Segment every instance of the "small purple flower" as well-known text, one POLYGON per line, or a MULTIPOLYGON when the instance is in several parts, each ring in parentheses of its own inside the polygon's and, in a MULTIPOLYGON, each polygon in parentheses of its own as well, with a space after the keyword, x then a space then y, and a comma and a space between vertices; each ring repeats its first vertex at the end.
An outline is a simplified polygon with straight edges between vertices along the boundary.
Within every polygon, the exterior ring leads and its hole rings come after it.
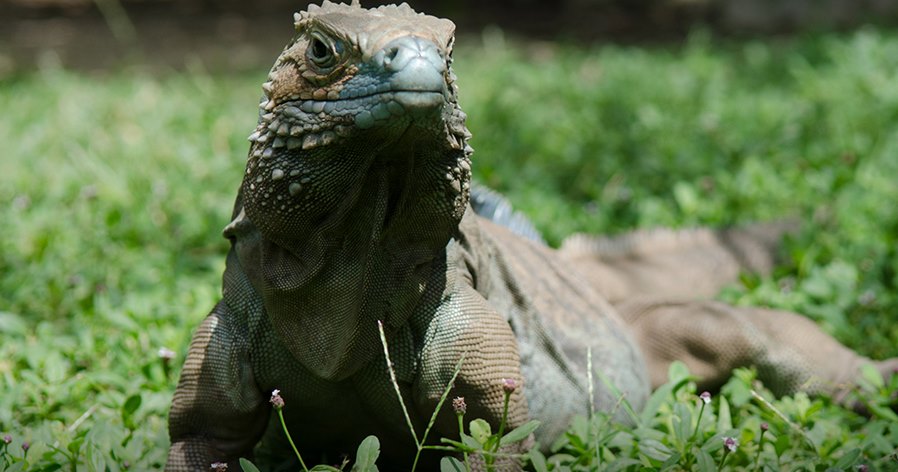
POLYGON ((779 282, 779 287, 782 293, 787 294, 791 293, 794 289, 796 285, 796 280, 792 277, 783 277, 779 282))
POLYGON ((452 400, 452 406, 454 410, 457 415, 464 415, 466 412, 466 405, 464 397, 457 397, 452 400))
POLYGON ((26 441, 22 443, 21 447, 23 451, 27 452, 30 448, 30 443, 26 441))
POLYGON ((16 210, 25 210, 30 206, 31 202, 30 198, 26 195, 19 195, 14 198, 12 202, 12 207, 16 210))
POLYGON ((8 434, 3 436, 3 442, 6 444, 10 444, 12 441, 12 437, 8 434))
POLYGON ((82 187, 80 194, 81 197, 88 200, 92 200, 96 198, 98 193, 96 186, 92 185, 89 185, 82 187))
POLYGON ((860 464, 857 468, 856 470, 859 472, 868 472, 869 468, 866 464, 860 464))
POLYGON ((281 410, 286 405, 283 399, 280 395, 280 389, 274 389, 271 395, 270 402, 276 410, 281 410))
POLYGON ((519 387, 518 383, 513 379, 507 378, 502 380, 502 387, 505 393, 509 395, 515 391, 519 387))
POLYGON ((224 462, 215 462, 210 464, 211 469, 216 472, 224 472, 228 470, 228 464, 224 462))
POLYGON ((158 357, 164 362, 169 362, 175 357, 176 353, 173 351, 165 347, 160 347, 157 352, 158 357))
POLYGON ((738 446, 738 443, 735 438, 729 437, 725 437, 723 438, 724 446, 729 452, 735 452, 738 446))
POLYGON ((769 430, 769 426, 768 423, 764 422, 763 421, 760 425, 760 430, 761 428, 762 432, 765 432, 769 430))
POLYGON ((699 397, 702 401, 705 404, 709 404, 711 401, 711 394, 707 391, 703 391, 699 396, 699 397))
POLYGON ((876 301, 877 297, 876 293, 872 290, 867 290, 860 295, 858 300, 861 305, 865 306, 869 306, 873 305, 876 301))

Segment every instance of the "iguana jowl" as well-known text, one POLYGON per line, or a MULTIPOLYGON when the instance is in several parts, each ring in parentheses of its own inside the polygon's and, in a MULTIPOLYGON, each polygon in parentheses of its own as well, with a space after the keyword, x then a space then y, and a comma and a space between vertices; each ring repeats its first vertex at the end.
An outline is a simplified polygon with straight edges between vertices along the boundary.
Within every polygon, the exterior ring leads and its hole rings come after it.
MULTIPOLYGON (((452 394, 466 397, 469 415, 497 423, 502 413, 502 378, 524 383, 511 397, 509 428, 536 417, 543 422, 536 438, 546 445, 562 432, 573 415, 588 412, 586 354, 589 347, 596 367, 639 409, 671 360, 679 358, 710 384, 721 381, 733 367, 756 364, 765 381, 784 394, 802 388, 832 391, 840 382, 850 382, 863 359, 822 333, 808 320, 789 313, 735 308, 712 302, 671 300, 658 295, 689 294, 695 279, 725 269, 733 274, 764 253, 761 239, 748 234, 702 232, 636 237, 638 247, 664 246, 657 252, 629 249, 611 256, 606 248, 622 246, 585 238, 556 252, 470 211, 470 147, 451 66, 454 25, 449 21, 415 13, 406 5, 370 9, 326 2, 296 15, 296 33, 270 71, 242 185, 226 233, 232 244, 223 278, 223 297, 195 333, 173 402, 170 419, 171 448, 166 470, 207 470, 211 462, 228 461, 234 471, 241 455, 274 465, 292 456, 277 422, 270 421, 269 392, 279 388, 286 402, 287 422, 310 461, 352 451, 363 437, 372 433, 382 438, 381 468, 407 469, 414 447, 389 380, 375 322, 383 319, 400 386, 420 432, 463 353, 466 357, 452 394), (676 275, 686 261, 697 268, 687 276, 676 275)), ((435 436, 457 436, 455 418, 446 405, 435 428, 435 436)), ((595 406, 608 411, 618 399, 597 379, 595 406)), ((481 211, 484 201, 505 205, 498 197, 479 191, 481 211)))

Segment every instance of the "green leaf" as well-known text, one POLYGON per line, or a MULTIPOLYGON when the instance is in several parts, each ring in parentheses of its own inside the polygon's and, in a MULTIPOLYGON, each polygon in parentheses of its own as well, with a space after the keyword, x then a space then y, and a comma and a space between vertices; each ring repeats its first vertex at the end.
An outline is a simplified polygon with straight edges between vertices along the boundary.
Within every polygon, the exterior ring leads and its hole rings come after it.
POLYGON ((27 462, 23 461, 19 462, 16 462, 4 470, 4 472, 19 472, 25 470, 26 465, 27 467, 27 462))
POLYGON ((692 422, 692 414, 690 409, 682 403, 676 403, 674 406, 674 418, 672 419, 674 428, 675 437, 678 445, 684 445, 691 439, 694 429, 692 422))
POLYGON ((85 451, 85 460, 88 472, 106 472, 106 461, 101 452, 94 446, 89 443, 89 445, 85 451))
POLYGON ((872 364, 866 363, 861 366, 861 378, 867 382, 873 387, 878 390, 884 388, 885 384, 884 380, 881 374, 872 364))
POLYGON ((643 439, 639 444, 639 449, 642 454, 652 459, 660 461, 665 461, 671 456, 672 452, 669 448, 659 441, 652 439, 643 439))
POLYGON ((662 404, 670 399, 673 389, 673 384, 670 382, 663 384, 663 385, 653 392, 640 414, 640 424, 645 425, 650 425, 650 421, 655 417, 662 404))
POLYGON ((835 463, 833 467, 837 469, 845 470, 852 466, 856 464, 862 453, 861 449, 855 448, 846 453, 835 463))
POLYGON ((777 455, 780 456, 787 450, 792 447, 792 442, 789 434, 784 434, 779 436, 778 436, 774 442, 774 447, 777 455))
POLYGON ((143 402, 139 393, 128 397, 122 407, 121 412, 122 422, 128 430, 134 430, 138 428, 134 420, 134 414, 143 402))
POLYGON ((690 374, 687 366, 683 362, 679 361, 675 361, 670 364, 668 371, 668 382, 672 384, 677 384, 685 380, 690 379, 690 374))
POLYGON ((504 446, 522 441, 526 439, 537 429, 540 424, 539 420, 532 420, 516 428, 503 436, 500 441, 500 446, 504 446))
POLYGON ((633 466, 637 466, 636 470, 641 470, 646 469, 645 464, 637 459, 627 458, 620 458, 606 465, 604 463, 601 467, 600 470, 607 472, 615 472, 623 470, 629 468, 633 466), (637 467, 642 465, 643 467, 637 467))
POLYGON ((718 470, 717 465, 714 460, 708 452, 704 450, 698 448, 694 448, 693 451, 695 455, 697 461, 696 465, 699 472, 715 472, 718 470))
POLYGON ((659 469, 662 471, 668 471, 666 470, 675 471, 679 471, 681 468, 680 464, 682 455, 678 452, 674 452, 669 458, 662 463, 659 469))
POLYGON ((10 335, 24 335, 27 330, 27 324, 21 316, 10 312, 0 312, 0 333, 4 333, 10 335))
POLYGON ((453 457, 446 456, 441 459, 440 464, 440 472, 465 472, 466 470, 464 463, 453 457))
POLYGON ((486 444, 492 434, 490 425, 484 420, 479 418, 470 422, 469 429, 472 437, 482 446, 486 444))
POLYGON ((84 436, 79 436, 67 445, 67 450, 77 457, 79 455, 81 447, 85 440, 84 436))
POLYGON ((497 444, 500 438, 495 434, 488 436, 486 444, 483 445, 483 449, 486 451, 497 451, 497 444))
POLYGON ((734 370, 730 379, 721 389, 721 394, 726 395, 732 402, 733 406, 740 407, 749 402, 752 397, 751 393, 752 387, 752 383, 756 376, 755 371, 751 369, 739 368, 734 370))
POLYGON ((891 421, 898 423, 898 415, 891 408, 887 406, 883 406, 874 402, 870 402, 865 404, 865 405, 870 411, 874 416, 891 421))
POLYGON ((142 399, 139 393, 129 396, 122 407, 122 418, 130 418, 136 411, 140 406, 142 402, 142 399))
POLYGON ((719 402, 718 414, 717 431, 719 432, 733 429, 730 407, 728 402, 725 396, 719 395, 719 402))
POLYGON ((380 452, 380 446, 378 438, 372 435, 368 435, 361 443, 358 448, 355 462, 352 468, 352 472, 376 472, 378 469, 376 465, 376 461, 380 452))
POLYGON ((681 210, 686 215, 696 214, 699 205, 700 199, 696 190, 693 186, 685 182, 679 181, 674 184, 673 189, 674 198, 681 210))
POLYGON ((568 446, 573 449, 577 451, 581 451, 585 450, 588 446, 587 445, 588 437, 582 437, 570 431, 566 432, 564 437, 568 440, 568 446))
POLYGON ((463 443, 474 450, 482 448, 482 444, 475 439, 469 435, 462 432, 460 436, 463 443))
POLYGON ((548 472, 548 470, 545 457, 538 449, 534 448, 527 453, 527 456, 533 468, 537 472, 548 472))
POLYGON ((575 438, 581 441, 585 441, 588 440, 589 434, 589 423, 587 417, 580 415, 576 415, 573 419, 568 429, 568 433, 567 433, 572 440, 575 438))
POLYGON ((309 469, 310 472, 342 472, 341 469, 332 466, 326 465, 317 465, 309 469))
POLYGON ((239 460, 239 463, 244 472, 260 472, 258 468, 249 460, 241 457, 239 460))

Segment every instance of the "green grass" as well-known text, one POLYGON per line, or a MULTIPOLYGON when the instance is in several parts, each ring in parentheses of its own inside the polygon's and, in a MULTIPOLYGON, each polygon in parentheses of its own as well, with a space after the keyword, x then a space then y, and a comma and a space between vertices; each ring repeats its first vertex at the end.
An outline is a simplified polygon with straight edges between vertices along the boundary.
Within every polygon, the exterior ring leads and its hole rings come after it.
MULTIPOLYGON (((728 301, 795 309, 819 321, 825 329, 868 356, 898 356, 898 70, 898 34, 865 29, 856 33, 767 43, 759 41, 722 43, 698 33, 681 47, 649 48, 611 46, 595 48, 549 45, 503 46, 492 36, 488 47, 464 45, 456 52, 456 64, 473 138, 475 171, 480 180, 508 194, 554 244, 574 231, 613 233, 636 227, 714 225, 796 216, 804 222, 803 233, 788 244, 786 262, 773 278, 750 278, 722 295, 728 301)), ((28 440, 28 469, 107 470, 160 468, 167 453, 166 413, 191 332, 217 300, 227 244, 220 236, 238 185, 264 74, 216 77, 201 73, 154 76, 125 72, 96 77, 53 69, 0 80, 0 316, 0 434, 10 434, 13 443, 0 447, 0 471, 11 457, 23 468, 21 443, 28 440), (157 355, 161 346, 177 352, 168 366, 157 355)), ((888 456, 898 448, 898 428, 885 410, 869 421, 827 401, 798 396, 773 402, 796 428, 750 396, 751 372, 741 371, 703 414, 697 439, 682 437, 699 415, 691 384, 675 372, 675 384, 636 428, 605 423, 601 417, 576 422, 549 462, 641 464, 661 469, 665 462, 721 460, 721 435, 737 436, 740 446, 725 462, 752 468, 760 421, 771 423, 762 459, 769 465, 805 462, 845 468, 863 463, 884 471, 896 465, 888 456)), ((871 377, 864 399, 885 404, 890 388, 871 377)))

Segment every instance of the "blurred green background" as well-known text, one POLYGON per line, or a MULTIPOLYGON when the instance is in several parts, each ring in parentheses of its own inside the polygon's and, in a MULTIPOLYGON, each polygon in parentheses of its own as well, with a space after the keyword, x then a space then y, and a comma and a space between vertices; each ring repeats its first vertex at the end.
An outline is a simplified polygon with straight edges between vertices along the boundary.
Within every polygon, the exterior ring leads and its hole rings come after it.
MULTIPOLYGON (((567 2, 541 24, 533 18, 547 2, 507 2, 533 8, 506 20, 490 6, 482 16, 462 3, 429 2, 438 11, 459 11, 462 32, 455 55, 463 107, 469 115, 476 179, 507 194, 516 206, 531 217, 553 246, 573 232, 618 233, 634 228, 733 224, 795 216, 802 221, 802 233, 786 243, 783 264, 772 277, 748 277, 721 295, 727 301, 793 309, 810 316, 845 343, 873 357, 898 356, 898 181, 898 33, 879 11, 894 11, 895 2, 866 2, 847 18, 793 15, 788 22, 771 6, 768 21, 736 22, 731 2, 644 2, 627 10, 618 2, 567 2)), ((191 332, 217 300, 227 243, 219 234, 229 218, 266 70, 290 35, 293 8, 274 1, 254 16, 199 2, 127 2, 18 2, 0 6, 0 177, 0 434, 12 435, 11 450, 29 440, 32 468, 158 469, 167 451, 166 413, 191 332), (160 347, 175 351, 172 361, 160 357, 160 347)), ((830 417, 833 422, 858 422, 847 410, 830 417)), ((879 448, 898 447, 894 437, 879 448)))

